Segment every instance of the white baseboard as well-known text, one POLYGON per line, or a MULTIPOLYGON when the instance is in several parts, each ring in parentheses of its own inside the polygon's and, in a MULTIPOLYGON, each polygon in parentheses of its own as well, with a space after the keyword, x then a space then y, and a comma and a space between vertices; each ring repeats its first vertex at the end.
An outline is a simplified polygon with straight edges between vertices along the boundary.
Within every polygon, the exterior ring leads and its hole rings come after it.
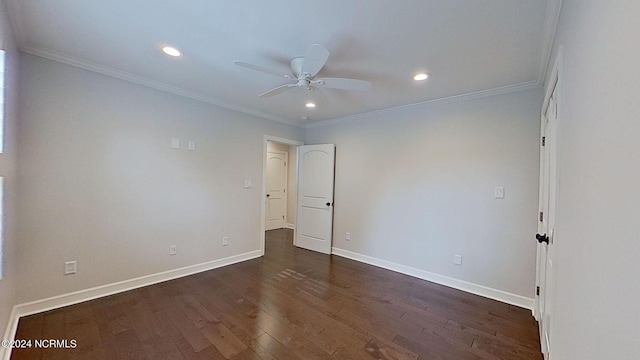
POLYGON ((295 225, 291 223, 288 223, 284 226, 289 229, 295 230, 295 225))
POLYGON ((464 291, 520 307, 533 311, 534 307, 534 299, 472 283, 457 279, 433 273, 407 266, 349 251, 333 247, 332 254, 397 272, 464 291))
MULTIPOLYGON (((253 251, 199 264, 184 267, 104 285, 81 290, 48 298, 20 304, 14 306, 12 310, 4 337, 0 340, 13 340, 15 336, 19 319, 22 317, 63 307, 106 296, 182 277, 257 258, 261 256, 260 250, 253 251)), ((0 347, 0 359, 5 360, 10 360, 11 350, 0 347)))
MULTIPOLYGON (((16 311, 16 307, 14 306, 10 314, 6 329, 4 335, 1 340, 13 340, 15 336, 17 329, 19 318, 16 311)), ((0 359, 5 360, 10 360, 11 354, 11 348, 6 347, 4 346, 0 346, 0 359)))

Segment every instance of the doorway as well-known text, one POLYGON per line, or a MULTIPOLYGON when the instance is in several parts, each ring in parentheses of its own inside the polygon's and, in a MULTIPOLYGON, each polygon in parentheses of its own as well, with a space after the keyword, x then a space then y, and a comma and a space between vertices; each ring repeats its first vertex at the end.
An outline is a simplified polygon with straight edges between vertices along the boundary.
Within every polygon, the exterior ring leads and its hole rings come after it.
POLYGON ((290 189, 288 184, 292 174, 288 174, 290 169, 295 177, 295 148, 290 150, 290 146, 278 143, 268 142, 267 149, 266 169, 265 222, 265 229, 266 231, 284 228, 285 227, 293 228, 295 221, 295 215, 289 213, 290 207, 288 201, 291 193, 295 193, 295 187, 293 183, 290 189))
POLYGON ((287 184, 289 155, 288 151, 275 150, 271 147, 276 144, 268 143, 267 161, 266 202, 266 214, 265 223, 266 231, 283 228, 286 223, 287 207, 287 184))
POLYGON ((278 229, 291 229, 293 237, 293 244, 301 248, 331 255, 332 249, 334 176, 335 168, 335 144, 302 145, 302 142, 265 135, 263 150, 263 193, 261 228, 261 255, 265 254, 266 231, 283 231, 278 229), (284 181, 285 167, 288 175, 284 181), (282 186, 286 181, 287 187, 282 186), (285 199, 284 193, 288 193, 285 199))
POLYGON ((269 135, 263 135, 263 177, 261 235, 261 254, 264 255, 265 251, 266 231, 281 229, 287 229, 295 234, 296 222, 296 213, 297 165, 297 147, 303 143, 296 140, 277 137, 269 135))

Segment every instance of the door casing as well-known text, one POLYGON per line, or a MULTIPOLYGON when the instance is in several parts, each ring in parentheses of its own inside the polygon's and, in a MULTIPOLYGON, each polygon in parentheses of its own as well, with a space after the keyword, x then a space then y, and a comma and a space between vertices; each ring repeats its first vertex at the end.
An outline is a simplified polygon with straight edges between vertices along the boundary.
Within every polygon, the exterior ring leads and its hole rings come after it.
POLYGON ((540 152, 540 186, 539 211, 543 214, 542 221, 538 221, 538 234, 546 234, 549 238, 549 244, 537 244, 536 281, 536 287, 540 290, 536 294, 534 309, 534 314, 539 323, 539 328, 542 352, 546 360, 551 359, 551 345, 552 341, 551 328, 551 323, 553 311, 553 292, 555 286, 554 275, 557 268, 555 253, 556 252, 558 236, 555 227, 556 201, 557 197, 558 169, 557 165, 558 151, 558 123, 561 119, 561 115, 562 80, 562 49, 560 48, 552 70, 550 79, 547 85, 541 115, 541 137, 545 135, 545 143, 540 152))
MULTIPOLYGON (((261 205, 261 222, 259 238, 260 240, 260 250, 262 257, 265 252, 266 207, 266 202, 264 201, 267 192, 266 188, 267 172, 266 165, 268 148, 266 144, 270 141, 288 145, 297 146, 305 144, 300 141, 271 135, 263 134, 263 151, 262 155, 263 163, 261 205)), ((289 196, 295 196, 295 194, 289 194, 289 196)), ((294 228, 294 239, 296 234, 294 228)), ((297 184, 297 174, 295 180, 297 184)))

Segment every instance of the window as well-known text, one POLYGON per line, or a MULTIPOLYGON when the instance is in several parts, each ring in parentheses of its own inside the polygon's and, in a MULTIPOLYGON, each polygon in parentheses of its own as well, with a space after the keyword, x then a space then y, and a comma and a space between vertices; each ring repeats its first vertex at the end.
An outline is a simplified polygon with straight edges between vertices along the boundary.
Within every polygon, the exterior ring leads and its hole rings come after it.
MULTIPOLYGON (((5 112, 5 67, 6 51, 0 49, 0 154, 4 153, 4 134, 5 112)), ((1 176, 4 169, 0 168, 0 279, 3 279, 4 268, 3 264, 4 256, 3 252, 4 246, 3 239, 4 241, 4 201, 3 197, 4 193, 4 178, 1 176)))
POLYGON ((4 227, 4 178, 0 176, 0 279, 4 278, 3 277, 4 271, 3 261, 4 257, 3 251, 4 227))
POLYGON ((4 127, 5 105, 5 65, 6 51, 0 49, 0 153, 4 153, 4 127))

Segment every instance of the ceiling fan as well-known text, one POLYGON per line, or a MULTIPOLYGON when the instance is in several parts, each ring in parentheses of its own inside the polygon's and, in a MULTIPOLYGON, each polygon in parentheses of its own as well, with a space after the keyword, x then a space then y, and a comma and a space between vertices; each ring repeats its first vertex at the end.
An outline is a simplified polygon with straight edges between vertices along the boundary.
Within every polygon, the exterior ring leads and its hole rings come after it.
POLYGON ((276 95, 295 88, 303 88, 311 91, 321 87, 353 91, 365 91, 371 88, 371 82, 355 79, 330 77, 316 78, 316 76, 326 63, 330 53, 323 45, 313 44, 305 57, 298 57, 294 58, 290 61, 291 75, 257 65, 251 64, 239 60, 233 61, 236 65, 257 71, 293 80, 294 82, 278 86, 259 95, 259 97, 268 97, 276 95))

